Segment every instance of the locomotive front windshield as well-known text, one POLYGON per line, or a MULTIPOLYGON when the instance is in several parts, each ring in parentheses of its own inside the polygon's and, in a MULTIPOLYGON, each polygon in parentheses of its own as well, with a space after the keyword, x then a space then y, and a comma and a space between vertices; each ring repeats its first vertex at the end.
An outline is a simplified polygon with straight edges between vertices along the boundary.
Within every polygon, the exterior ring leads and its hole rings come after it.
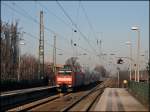
POLYGON ((69 69, 61 69, 58 73, 58 74, 65 75, 71 75, 72 71, 69 69))
POLYGON ((66 65, 65 66, 57 72, 59 73, 57 74, 64 75, 71 75, 72 71, 70 66, 66 65))

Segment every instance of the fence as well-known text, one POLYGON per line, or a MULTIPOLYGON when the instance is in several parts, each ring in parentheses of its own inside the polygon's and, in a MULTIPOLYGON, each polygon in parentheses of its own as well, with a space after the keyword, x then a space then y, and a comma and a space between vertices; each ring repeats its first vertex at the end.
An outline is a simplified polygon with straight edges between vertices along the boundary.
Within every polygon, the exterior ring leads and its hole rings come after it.
POLYGON ((130 81, 129 84, 129 90, 135 94, 136 94, 136 95, 139 99, 140 100, 145 103, 149 103, 149 83, 145 82, 138 82, 130 81))

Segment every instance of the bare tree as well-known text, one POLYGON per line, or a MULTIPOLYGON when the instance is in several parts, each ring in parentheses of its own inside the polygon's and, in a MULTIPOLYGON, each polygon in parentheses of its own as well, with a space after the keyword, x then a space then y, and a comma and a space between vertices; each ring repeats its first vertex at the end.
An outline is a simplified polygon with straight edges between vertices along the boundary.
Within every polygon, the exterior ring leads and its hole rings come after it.
POLYGON ((16 79, 17 74, 18 62, 18 36, 19 32, 18 29, 18 23, 16 22, 15 24, 13 23, 12 22, 10 26, 8 23, 5 23, 1 21, 1 78, 2 80, 11 79, 16 79))
POLYGON ((21 79, 24 80, 30 80, 37 79, 38 75, 37 77, 38 71, 38 61, 34 56, 25 54, 26 55, 21 56, 21 65, 20 66, 21 70, 19 71, 21 71, 20 74, 21 72, 20 76, 21 74, 21 79))
POLYGON ((77 62, 78 57, 77 59, 77 57, 72 57, 68 59, 67 59, 65 63, 66 65, 70 65, 72 69, 72 70, 77 71, 79 69, 81 69, 81 66, 79 62, 77 62))
POLYGON ((106 77, 107 73, 106 75, 106 70, 102 65, 98 65, 93 69, 98 72, 104 77, 106 77))

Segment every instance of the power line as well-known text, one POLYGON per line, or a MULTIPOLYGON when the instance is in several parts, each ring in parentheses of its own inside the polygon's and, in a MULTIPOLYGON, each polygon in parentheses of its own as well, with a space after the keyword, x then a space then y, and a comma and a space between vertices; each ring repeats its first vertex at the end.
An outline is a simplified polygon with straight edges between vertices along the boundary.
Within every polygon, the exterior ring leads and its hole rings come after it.
MULTIPOLYGON (((24 33, 37 40, 39 39, 37 37, 32 35, 31 33, 27 32, 24 33)), ((54 45, 50 44, 46 39, 45 41, 48 46, 49 44, 51 48, 52 46, 52 49, 54 45)), ((57 50, 60 50, 66 52, 66 51, 60 48, 56 47, 57 50)))
MULTIPOLYGON (((78 45, 76 46, 83 50, 87 52, 92 54, 93 56, 94 54, 92 52, 78 45)), ((34 38, 35 39, 39 39, 37 37, 32 35, 32 34, 25 32, 26 34, 34 38)), ((49 40, 45 40, 46 44, 50 45, 53 49, 54 45, 51 44, 47 41, 49 40)), ((60 48, 56 47, 57 50, 60 50, 66 52, 66 51, 60 48)), ((71 54, 70 52, 69 54, 71 54)))
MULTIPOLYGON (((41 7, 45 8, 48 13, 50 13, 54 16, 59 20, 62 22, 71 29, 75 29, 73 28, 67 23, 62 19, 50 10, 49 9, 38 2, 38 3, 41 7)), ((90 52, 88 50, 83 48, 79 46, 78 45, 79 48, 85 51, 90 52)), ((79 12, 80 3, 77 11, 77 13, 80 13, 79 12)), ((77 15, 78 15, 79 14, 77 14, 77 15)))
MULTIPOLYGON (((5 5, 17 13, 23 16, 28 19, 31 18, 29 19, 33 21, 37 24, 39 24, 39 22, 31 16, 23 9, 21 8, 23 11, 24 12, 27 14, 24 14, 20 12, 18 11, 20 10, 16 10, 16 9, 11 7, 10 5, 6 4, 5 5)), ((44 26, 44 28, 48 30, 49 31, 47 28, 47 27, 44 26)), ((15 3, 14 2, 14 4, 15 4, 15 3)), ((19 7, 19 6, 18 5, 18 7, 19 7)))
MULTIPOLYGON (((20 7, 21 10, 27 14, 24 14, 20 12, 18 11, 20 10, 17 10, 9 5, 7 4, 3 4, 5 5, 17 13, 23 16, 28 19, 31 18, 29 19, 33 21, 37 24, 39 24, 39 22, 31 16, 23 9, 20 7)), ((56 34, 53 30, 51 31, 52 30, 48 30, 50 29, 44 26, 44 30, 45 29, 49 31, 54 33, 55 34, 56 34)), ((37 37, 34 37, 31 33, 30 36, 36 38, 37 37), (31 35, 32 35, 33 36, 31 36, 31 35)), ((88 51, 84 49, 84 48, 78 47, 81 48, 83 50, 88 51)), ((58 48, 55 49, 61 50, 63 49, 58 48)), ((52 45, 48 44, 52 47, 54 46, 52 45)), ((19 6, 14 3, 15 5, 19 7, 19 6)), ((29 34, 29 33, 28 32, 28 34, 29 34)), ((47 41, 46 40, 46 42, 47 42, 47 41)), ((63 50, 63 51, 64 51, 65 50, 63 50)))
POLYGON ((95 32, 92 24, 89 18, 83 5, 82 4, 81 2, 81 7, 83 11, 88 23, 90 28, 93 33, 96 40, 97 40, 95 32))
MULTIPOLYGON (((28 14, 24 9, 17 5, 16 3, 12 3, 17 6, 17 7, 20 8, 21 10, 27 14, 28 18, 30 18, 31 20, 34 21, 35 23, 40 24, 37 20, 33 18, 32 16, 28 14)), ((27 18, 27 17, 15 9, 11 7, 10 8, 16 11, 16 12, 22 15, 27 18)), ((51 30, 51 31, 49 30, 50 29, 44 26, 45 29, 47 29, 48 31, 53 32, 54 34, 56 34, 54 31, 51 30)), ((58 17, 59 19, 62 21, 62 19, 59 18, 58 16, 53 13, 55 15, 55 17, 58 17)), ((70 41, 68 39, 64 38, 65 40, 70 41)), ((69 25, 66 23, 67 26, 69 25)), ((48 8, 47 11, 49 11, 48 8)), ((40 4, 39 4, 40 5, 40 4)), ((41 5, 42 6, 42 5, 41 5)), ((46 8, 46 7, 45 7, 46 8)), ((58 33, 57 33, 58 34, 58 33)))
POLYGON ((56 0, 56 1, 58 5, 64 13, 69 20, 71 21, 72 25, 74 25, 74 27, 78 30, 80 34, 87 42, 93 51, 97 53, 96 54, 98 53, 96 51, 90 43, 86 36, 84 35, 73 21, 69 15, 68 14, 60 3, 56 0))
POLYGON ((83 50, 89 53, 92 53, 86 49, 82 48, 82 47, 78 45, 76 46, 83 50))
MULTIPOLYGON (((94 36, 97 41, 97 45, 98 43, 98 38, 97 40, 96 35, 92 24, 88 16, 84 7, 82 3, 81 2, 81 7, 84 13, 85 17, 86 18, 90 28, 93 33, 94 36)), ((101 39, 99 43, 100 43, 100 49, 99 47, 100 52, 100 56, 98 57, 101 59, 102 50, 101 45, 101 39)))
MULTIPOLYGON (((35 19, 27 12, 21 7, 19 6, 15 3, 13 3, 13 4, 22 10, 26 15, 25 15, 17 10, 13 8, 12 7, 7 5, 9 7, 14 10, 20 14, 29 19, 29 18, 34 22, 37 24, 40 24, 40 22, 35 19), (26 16, 27 16, 28 17, 26 17, 26 16)), ((61 35, 57 33, 53 30, 45 26, 44 25, 44 29, 45 29, 50 32, 54 34, 55 36, 56 34, 60 36, 58 36, 61 40, 63 38, 68 41, 68 42, 70 41, 61 35), (60 38, 61 36, 62 38, 60 38)), ((6 4, 5 3, 5 5, 6 5, 6 4)))
POLYGON ((50 13, 54 16, 59 20, 62 22, 71 29, 73 29, 70 25, 61 18, 54 13, 46 7, 41 4, 38 2, 39 5, 45 9, 46 9, 47 12, 50 13))
POLYGON ((56 1, 58 5, 67 17, 70 21, 71 21, 72 25, 76 26, 76 24, 74 24, 73 20, 71 18, 67 13, 60 3, 56 0, 56 1))

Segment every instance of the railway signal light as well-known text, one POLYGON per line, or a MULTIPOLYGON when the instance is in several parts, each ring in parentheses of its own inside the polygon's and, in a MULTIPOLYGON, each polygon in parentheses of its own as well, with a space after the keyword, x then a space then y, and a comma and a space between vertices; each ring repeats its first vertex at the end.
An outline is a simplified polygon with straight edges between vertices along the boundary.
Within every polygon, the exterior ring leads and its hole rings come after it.
POLYGON ((123 60, 120 58, 119 60, 118 58, 117 64, 123 64, 123 60))

